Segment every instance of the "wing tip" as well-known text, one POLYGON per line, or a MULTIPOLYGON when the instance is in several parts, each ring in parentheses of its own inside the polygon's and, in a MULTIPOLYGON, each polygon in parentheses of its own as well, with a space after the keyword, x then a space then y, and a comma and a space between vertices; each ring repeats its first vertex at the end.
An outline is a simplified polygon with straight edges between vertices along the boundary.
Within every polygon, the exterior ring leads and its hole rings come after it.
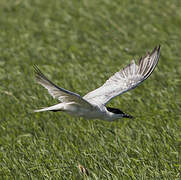
POLYGON ((36 79, 39 84, 39 81, 43 79, 47 81, 49 81, 47 78, 41 71, 35 63, 33 66, 35 74, 36 79))
POLYGON ((157 53, 160 54, 161 46, 159 43, 157 50, 157 53))
POLYGON ((155 52, 157 57, 156 58, 156 63, 157 61, 156 65, 158 62, 160 53, 161 47, 160 43, 158 46, 156 46, 150 56, 151 57, 155 52))
POLYGON ((36 74, 38 75, 42 74, 40 70, 36 64, 34 64, 33 67, 36 74))
POLYGON ((156 56, 153 61, 154 61, 154 65, 153 63, 152 66, 148 72, 146 73, 145 78, 146 79, 150 76, 156 67, 158 63, 159 59, 160 51, 161 47, 160 43, 159 45, 155 47, 153 51, 150 55, 150 57, 154 55, 155 52, 156 54, 156 56))
POLYGON ((160 44, 156 46, 155 47, 150 54, 151 57, 156 51, 158 54, 159 54, 161 46, 160 44))

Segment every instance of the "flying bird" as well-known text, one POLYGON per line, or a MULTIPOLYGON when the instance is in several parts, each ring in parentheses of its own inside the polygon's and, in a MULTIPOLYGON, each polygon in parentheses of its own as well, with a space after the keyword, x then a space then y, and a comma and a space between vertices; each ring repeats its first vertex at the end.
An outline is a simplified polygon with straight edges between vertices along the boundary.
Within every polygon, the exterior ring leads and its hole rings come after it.
POLYGON ((112 76, 100 87, 90 92, 82 97, 80 95, 57 86, 52 82, 41 72, 37 66, 34 66, 36 74, 36 79, 38 83, 48 90, 49 94, 60 101, 60 103, 55 105, 34 111, 34 112, 51 111, 55 112, 60 111, 65 112, 71 115, 76 116, 83 117, 87 119, 100 119, 108 121, 113 121, 117 119, 124 118, 132 118, 132 116, 127 114, 116 108, 105 106, 109 101, 115 97, 128 91, 135 88, 137 86, 150 76, 154 70, 158 62, 160 53, 160 45, 154 49, 151 53, 148 52, 145 57, 140 58, 138 65, 132 59, 131 63, 124 68, 117 72, 112 76))

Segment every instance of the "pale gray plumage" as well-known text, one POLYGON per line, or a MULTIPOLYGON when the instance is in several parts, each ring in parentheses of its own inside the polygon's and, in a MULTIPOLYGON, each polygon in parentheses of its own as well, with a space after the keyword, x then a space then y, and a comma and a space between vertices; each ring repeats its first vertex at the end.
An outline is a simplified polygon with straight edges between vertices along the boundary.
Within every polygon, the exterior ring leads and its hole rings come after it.
POLYGON ((37 82, 43 86, 43 87, 47 89, 49 93, 52 97, 57 99, 61 102, 64 103, 68 103, 73 102, 78 105, 80 104, 82 107, 82 105, 88 108, 92 107, 93 106, 89 103, 78 94, 74 93, 63 88, 61 88, 57 86, 49 80, 47 78, 38 68, 37 66, 34 66, 36 72, 36 76, 37 82))
POLYGON ((149 53, 144 57, 140 59, 138 65, 136 65, 134 60, 127 66, 118 72, 117 72, 111 77, 100 87, 91 92, 90 92, 83 97, 85 99, 89 102, 98 105, 105 105, 113 98, 129 90, 134 88, 138 85, 143 81, 149 77, 155 68, 158 62, 159 58, 160 50, 160 45, 159 47, 154 49, 151 54, 149 53))
POLYGON ((61 103, 56 105, 38 110, 35 110, 35 112, 46 111, 64 111, 72 115, 85 117, 86 118, 96 118, 105 120, 110 121, 120 118, 125 117, 130 118, 132 117, 128 115, 119 110, 114 108, 110 108, 105 106, 111 99, 129 90, 134 88, 142 82, 149 77, 155 68, 158 62, 160 53, 160 46, 158 46, 151 53, 147 53, 147 55, 139 60, 138 66, 136 65, 134 60, 127 66, 115 74, 111 77, 100 87, 90 92, 83 97, 78 94, 69 91, 64 89, 57 86, 45 77, 41 71, 40 71, 36 65, 35 67, 37 82, 47 89, 48 91, 53 97, 58 99, 61 103))

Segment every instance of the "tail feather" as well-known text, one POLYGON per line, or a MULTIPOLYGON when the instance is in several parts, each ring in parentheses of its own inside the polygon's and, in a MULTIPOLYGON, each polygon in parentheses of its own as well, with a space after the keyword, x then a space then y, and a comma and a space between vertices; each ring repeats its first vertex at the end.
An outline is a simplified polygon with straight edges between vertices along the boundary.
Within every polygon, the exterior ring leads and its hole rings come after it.
POLYGON ((58 104, 48 107, 36 110, 34 110, 34 112, 38 112, 49 111, 55 111, 53 112, 60 111, 64 111, 64 107, 63 103, 59 103, 61 104, 58 104))

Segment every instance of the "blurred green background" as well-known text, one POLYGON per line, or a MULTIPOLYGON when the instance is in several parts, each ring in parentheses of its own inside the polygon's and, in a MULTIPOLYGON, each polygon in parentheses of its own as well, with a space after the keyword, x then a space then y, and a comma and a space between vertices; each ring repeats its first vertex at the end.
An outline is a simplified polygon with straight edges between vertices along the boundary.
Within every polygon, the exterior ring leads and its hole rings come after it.
POLYGON ((145 0, 73 0, 0 0, 0 129, 0 179, 115 179, 152 179, 181 179, 181 80, 181 0, 161 0, 157 1, 145 0), (38 65, 48 78, 61 87, 82 95, 102 85, 106 79, 125 66, 133 59, 137 60, 153 49, 157 44, 161 44, 161 54, 159 63, 151 77, 136 89, 114 99, 109 105, 113 107, 118 107, 123 111, 136 117, 135 119, 123 119, 110 123, 99 120, 86 120, 82 118, 75 118, 60 112, 56 113, 51 112, 33 113, 34 109, 55 104, 58 102, 50 97, 45 89, 36 84, 34 75, 33 64, 38 65), (78 164, 88 169, 89 176, 79 172, 78 164))

